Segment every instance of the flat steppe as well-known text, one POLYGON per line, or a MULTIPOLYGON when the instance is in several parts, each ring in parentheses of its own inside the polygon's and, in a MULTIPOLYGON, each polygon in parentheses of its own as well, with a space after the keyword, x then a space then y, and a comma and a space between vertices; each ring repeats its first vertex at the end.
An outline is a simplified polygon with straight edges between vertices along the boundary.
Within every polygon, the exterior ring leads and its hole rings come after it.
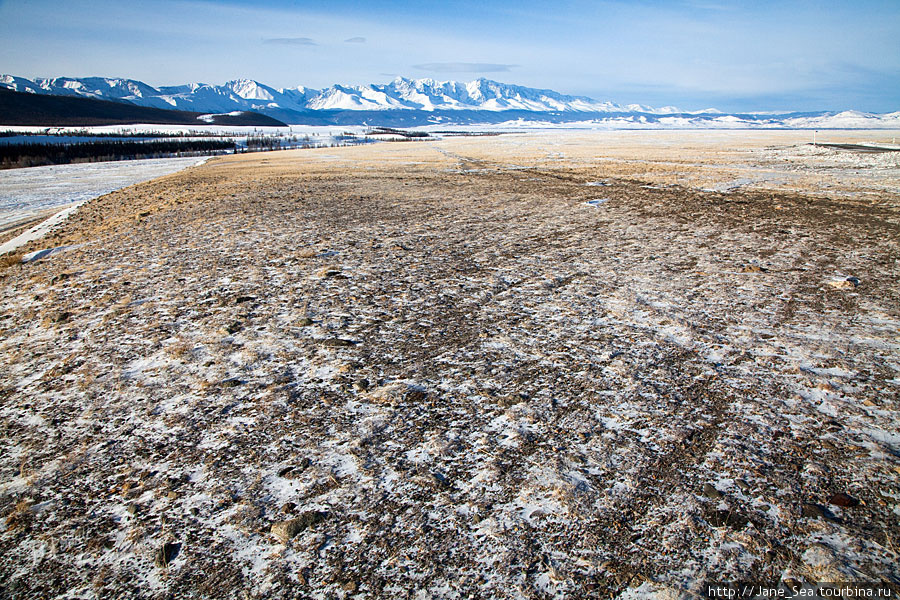
MULTIPOLYGON (((634 132, 543 132, 234 156, 112 193, 85 204, 60 229, 24 250, 60 249, 27 264, 7 257, 0 273, 0 594, 5 598, 561 598, 689 595, 712 581, 900 581, 900 153, 809 146, 813 132, 634 132)), ((891 142, 897 132, 819 132, 819 142, 891 142)))

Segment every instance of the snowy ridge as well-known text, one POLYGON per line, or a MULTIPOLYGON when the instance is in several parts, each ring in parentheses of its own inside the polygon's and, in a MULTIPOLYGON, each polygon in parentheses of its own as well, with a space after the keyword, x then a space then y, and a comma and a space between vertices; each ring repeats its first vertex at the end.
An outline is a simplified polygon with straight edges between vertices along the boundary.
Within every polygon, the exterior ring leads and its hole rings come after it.
POLYGON ((394 126, 501 124, 509 126, 575 126, 611 128, 718 128, 861 129, 900 129, 900 112, 878 114, 855 111, 794 113, 723 113, 713 108, 697 111, 682 111, 672 106, 657 108, 639 104, 622 105, 581 96, 571 96, 548 90, 507 84, 481 78, 467 83, 398 77, 387 84, 349 85, 336 84, 321 90, 299 86, 292 88, 274 88, 250 79, 237 79, 218 85, 199 83, 155 88, 138 80, 97 77, 75 78, 62 77, 30 79, 0 74, 0 86, 19 92, 73 96, 126 102, 142 106, 217 114, 254 111, 294 124, 344 125, 374 124, 394 126))
POLYGON ((349 86, 337 84, 322 90, 314 90, 302 86, 277 89, 249 79, 232 80, 220 86, 199 83, 155 88, 137 80, 114 78, 69 78, 65 77, 29 79, 4 74, 0 79, 0 85, 16 91, 43 94, 68 95, 110 100, 122 100, 145 106, 186 110, 219 111, 279 109, 296 111, 305 110, 482 110, 495 111, 518 110, 542 112, 634 112, 666 114, 682 112, 672 106, 660 109, 634 104, 625 106, 581 96, 570 96, 546 89, 538 89, 502 83, 481 78, 467 83, 398 77, 389 83, 349 86))

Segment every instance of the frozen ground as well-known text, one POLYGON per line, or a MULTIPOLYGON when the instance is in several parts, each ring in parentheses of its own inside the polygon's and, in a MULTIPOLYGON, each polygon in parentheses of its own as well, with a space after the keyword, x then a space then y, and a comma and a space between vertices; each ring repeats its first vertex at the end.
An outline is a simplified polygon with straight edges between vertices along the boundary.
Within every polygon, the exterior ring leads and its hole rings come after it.
POLYGON ((49 210, 84 201, 133 184, 162 176, 202 162, 206 158, 191 157, 60 165, 47 166, 18 169, 0 170, 0 232, 12 225, 45 213, 49 210))
POLYGON ((57 252, 0 270, 0 586, 6 597, 451 598, 687 597, 707 580, 900 581, 900 405, 900 208, 893 165, 808 152, 798 135, 544 134, 232 156, 87 202, 62 228, 22 251, 56 248, 57 252))

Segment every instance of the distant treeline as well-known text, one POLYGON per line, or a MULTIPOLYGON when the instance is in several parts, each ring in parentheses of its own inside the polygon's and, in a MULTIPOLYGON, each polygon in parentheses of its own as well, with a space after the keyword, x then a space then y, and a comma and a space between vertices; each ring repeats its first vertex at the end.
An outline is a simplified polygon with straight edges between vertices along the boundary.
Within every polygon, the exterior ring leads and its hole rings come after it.
POLYGON ((387 127, 376 127, 366 133, 367 136, 388 135, 394 135, 409 139, 416 138, 426 138, 430 137, 427 132, 419 131, 410 131, 387 127))
POLYGON ((331 137, 332 143, 323 142, 318 139, 311 139, 309 135, 299 138, 298 136, 284 137, 262 135, 247 137, 245 145, 238 145, 237 152, 253 152, 298 149, 310 149, 314 148, 355 146, 374 142, 375 140, 360 137, 350 132, 343 132, 342 134, 331 137))
POLYGON ((59 164, 110 161, 169 157, 181 155, 198 155, 234 151, 235 143, 231 140, 161 140, 146 142, 118 141, 106 141, 66 144, 30 144, 0 145, 0 168, 4 169, 59 164))
POLYGON ((87 129, 61 128, 48 128, 41 131, 32 130, 26 131, 0 130, 0 138, 27 136, 79 137, 102 138, 133 138, 146 139, 153 138, 220 137, 232 137, 231 134, 198 130, 157 131, 157 130, 143 132, 126 130, 122 131, 94 131, 87 129))
POLYGON ((247 139, 247 149, 250 151, 269 151, 282 149, 282 140, 273 136, 249 136, 247 139))

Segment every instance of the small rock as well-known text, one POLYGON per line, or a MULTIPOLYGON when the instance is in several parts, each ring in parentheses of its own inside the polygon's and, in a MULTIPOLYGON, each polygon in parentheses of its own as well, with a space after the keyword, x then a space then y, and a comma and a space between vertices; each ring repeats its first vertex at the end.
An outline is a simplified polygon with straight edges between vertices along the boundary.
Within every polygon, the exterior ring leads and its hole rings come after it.
POLYGON ((219 384, 221 387, 230 388, 239 386, 243 383, 240 379, 236 378, 227 378, 229 379, 222 380, 219 384))
POLYGON ((356 389, 360 391, 366 391, 370 388, 370 384, 369 380, 365 378, 362 378, 354 383, 356 389))
POLYGON ((737 479, 736 481, 735 479, 735 484, 744 492, 750 491, 751 487, 749 483, 742 479, 737 479))
POLYGON ((344 582, 341 586, 343 590, 348 591, 346 592, 352 593, 357 590, 357 583, 351 580, 351 581, 344 582))
POLYGON ((855 507, 860 504, 859 500, 843 492, 839 492, 832 495, 828 502, 830 504, 842 507, 855 507))
POLYGON ((823 519, 835 521, 837 520, 834 514, 833 514, 826 508, 820 505, 813 503, 805 503, 802 505, 801 514, 802 516, 808 518, 823 519))
POLYGON ((154 554, 154 562, 157 567, 162 568, 166 568, 177 556, 180 551, 181 543, 171 542, 165 544, 157 549, 154 554))
POLYGON ((826 284, 834 289, 843 290, 852 290, 859 286, 860 280, 855 277, 848 277, 844 279, 835 279, 827 281, 826 284))
POLYGON ((314 323, 312 319, 308 317, 304 317, 299 319, 298 319, 296 323, 295 322, 296 326, 301 327, 305 327, 313 325, 314 323))
POLYGON ((714 527, 721 527, 726 526, 735 530, 740 530, 746 527, 749 522, 747 517, 739 513, 728 510, 717 510, 708 514, 706 518, 707 522, 714 527))
POLYGON ((409 385, 404 395, 404 401, 411 402, 421 402, 427 400, 429 395, 426 389, 417 385, 409 385))
POLYGON ((342 338, 330 338, 321 340, 321 345, 328 347, 346 347, 353 346, 359 343, 355 341, 342 338))
POLYGON ((322 521, 327 517, 327 513, 319 511, 306 511, 296 518, 284 521, 278 522, 272 525, 271 530, 272 535, 282 543, 285 544, 301 532, 307 528, 322 521))
POLYGON ((139 512, 139 508, 137 504, 129 504, 126 510, 130 515, 134 516, 139 512))
POLYGON ((303 458, 294 465, 290 465, 279 470, 278 476, 290 479, 295 479, 299 477, 301 473, 307 469, 311 464, 312 461, 308 458, 303 458))
POLYGON ((293 502, 286 502, 280 509, 282 513, 289 514, 295 512, 296 508, 296 504, 293 502))
POLYGON ((706 497, 712 499, 720 499, 724 497, 724 494, 717 489, 710 483, 705 483, 702 489, 702 494, 706 497))
POLYGON ((802 506, 801 513, 803 517, 814 518, 820 518, 824 517, 824 510, 819 506, 815 504, 805 503, 802 506))
POLYGON ((222 328, 224 332, 228 334, 233 334, 243 329, 243 323, 239 321, 236 321, 222 328))

